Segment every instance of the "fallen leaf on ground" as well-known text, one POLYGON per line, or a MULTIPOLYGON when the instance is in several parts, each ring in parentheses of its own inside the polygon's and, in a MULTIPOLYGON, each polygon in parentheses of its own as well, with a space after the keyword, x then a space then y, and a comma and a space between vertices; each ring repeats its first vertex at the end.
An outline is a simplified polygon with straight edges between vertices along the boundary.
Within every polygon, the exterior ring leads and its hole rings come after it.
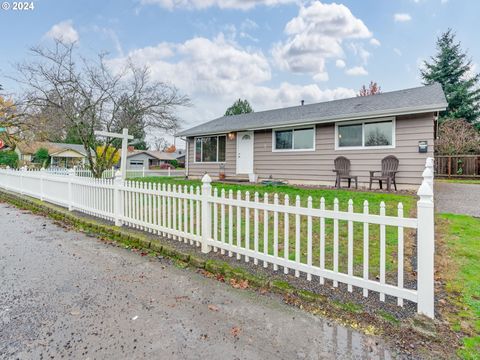
POLYGON ((230 331, 231 335, 235 337, 238 337, 240 333, 241 329, 238 327, 232 327, 230 331))
POLYGON ((212 311, 217 312, 219 311, 219 308, 216 306, 212 304, 210 304, 209 306, 208 304, 208 309, 212 311))
POLYGON ((248 280, 238 280, 233 278, 231 279, 230 280, 230 285, 235 288, 240 289, 245 289, 249 287, 248 280))

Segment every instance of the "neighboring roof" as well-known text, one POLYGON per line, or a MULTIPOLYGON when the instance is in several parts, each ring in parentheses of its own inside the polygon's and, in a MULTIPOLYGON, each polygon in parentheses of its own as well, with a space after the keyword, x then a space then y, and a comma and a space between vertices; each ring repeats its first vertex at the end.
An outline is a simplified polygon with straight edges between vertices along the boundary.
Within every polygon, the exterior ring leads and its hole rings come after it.
POLYGON ((49 142, 29 141, 31 142, 21 142, 16 145, 20 152, 25 155, 34 154, 41 148, 47 149, 50 155, 61 152, 67 150, 72 150, 79 153, 84 156, 87 156, 83 145, 79 144, 57 143, 49 142))
POLYGON ((169 153, 160 151, 142 150, 135 150, 135 151, 128 153, 127 158, 141 154, 145 154, 153 158, 160 160, 167 160, 167 161, 171 160, 175 160, 176 158, 174 153, 169 153))
POLYGON ((387 116, 445 110, 447 106, 446 98, 440 84, 436 83, 431 85, 396 91, 382 93, 370 96, 357 97, 279 109, 222 117, 180 132, 176 136, 189 136, 215 134, 235 131, 261 129, 284 126, 347 120, 362 118, 387 116))
POLYGON ((176 151, 171 154, 177 159, 184 157, 185 157, 186 153, 187 152, 183 149, 177 149, 176 151))

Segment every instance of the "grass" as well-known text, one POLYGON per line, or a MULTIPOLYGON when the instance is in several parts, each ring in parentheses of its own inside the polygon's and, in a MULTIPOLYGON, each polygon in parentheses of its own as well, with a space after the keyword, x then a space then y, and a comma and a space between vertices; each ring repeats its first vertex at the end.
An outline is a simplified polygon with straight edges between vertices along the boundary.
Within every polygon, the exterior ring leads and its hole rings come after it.
MULTIPOLYGON (((352 199, 355 212, 363 212, 363 204, 366 199, 369 203, 369 211, 373 214, 378 214, 380 210, 380 203, 385 202, 387 215, 397 216, 399 202, 403 203, 405 217, 411 216, 415 208, 415 197, 410 195, 404 195, 331 189, 305 188, 286 185, 276 186, 269 186, 249 184, 212 183, 213 187, 218 189, 218 195, 224 189, 228 197, 228 191, 233 190, 235 198, 237 190, 241 190, 244 198, 246 190, 250 193, 250 197, 253 201, 255 191, 259 196, 259 200, 263 201, 265 194, 269 193, 269 201, 273 203, 273 194, 277 193, 279 197, 279 203, 283 204, 285 195, 289 195, 290 205, 295 204, 295 196, 300 196, 301 206, 307 206, 308 196, 312 198, 313 208, 320 208, 320 198, 325 198, 325 207, 332 210, 335 197, 339 200, 339 210, 347 211, 348 201, 352 199)), ((296 256, 295 249, 295 215, 288 216, 288 243, 285 239, 285 218, 284 214, 278 214, 278 256, 283 257, 287 256, 291 260, 295 260, 296 256)), ((374 279, 379 274, 380 242, 380 230, 378 225, 369 225, 369 266, 370 278, 374 279)), ((386 273, 395 276, 397 267, 398 239, 398 228, 386 226, 386 273)), ((363 223, 354 223, 354 248, 353 259, 355 275, 361 276, 363 269, 363 223)), ((339 221, 339 271, 347 273, 347 259, 348 227, 346 221, 339 221)), ((325 265, 327 269, 333 269, 333 221, 328 218, 325 222, 325 265)), ((146 177, 133 180, 143 182, 171 184, 185 186, 201 186, 201 180, 185 180, 181 178, 163 177, 146 177)), ((319 264, 320 258, 320 219, 312 219, 312 264, 319 264)), ((301 262, 306 263, 307 259, 307 218, 302 216, 300 220, 300 246, 299 253, 301 262)), ((264 222, 263 211, 258 211, 259 228, 259 250, 263 251, 264 241, 264 222)), ((269 213, 268 221, 269 233, 267 248, 269 254, 273 254, 273 214, 269 213)), ((253 237, 254 211, 250 209, 249 244, 250 248, 254 248, 253 237)), ((246 247, 245 240, 246 231, 244 210, 243 209, 240 229, 241 237, 241 246, 246 247)), ((233 241, 236 245, 237 237, 236 209, 233 209, 233 241)), ((228 242, 228 206, 226 206, 225 237, 228 242)), ((409 251, 406 245, 405 256, 408 260, 409 251)), ((220 219, 221 210, 219 206, 218 213, 220 219)), ((220 240, 220 231, 216 236, 220 240)), ((408 230, 406 243, 408 245, 408 230)))
POLYGON ((449 302, 453 304, 455 310, 447 311, 447 318, 453 330, 464 334, 463 341, 463 346, 459 351, 458 355, 464 359, 480 359, 480 219, 462 215, 442 214, 440 216, 442 229, 445 229, 444 240, 447 253, 451 262, 451 266, 441 268, 442 275, 446 280, 446 290, 449 296, 449 302))
POLYGON ((455 183, 468 184, 480 184, 480 179, 463 179, 459 178, 453 179, 444 178, 440 178, 435 180, 437 182, 455 183))

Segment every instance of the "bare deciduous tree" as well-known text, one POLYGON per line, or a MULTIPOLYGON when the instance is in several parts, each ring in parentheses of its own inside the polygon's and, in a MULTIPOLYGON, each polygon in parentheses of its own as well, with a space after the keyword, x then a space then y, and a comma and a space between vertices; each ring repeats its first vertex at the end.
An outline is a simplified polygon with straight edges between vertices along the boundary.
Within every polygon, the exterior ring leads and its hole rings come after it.
POLYGON ((170 145, 170 143, 163 137, 155 137, 153 141, 154 145, 154 149, 157 151, 165 151, 170 145))
POLYGON ((439 136, 435 143, 436 152, 440 155, 458 155, 474 153, 480 153, 480 133, 476 130, 474 126, 464 119, 450 119, 442 122, 439 128, 439 136))
POLYGON ((95 139, 94 130, 104 130, 112 132, 120 132, 123 127, 132 128, 136 127, 155 128, 167 131, 178 128, 178 119, 175 114, 176 107, 190 104, 188 97, 179 93, 175 86, 152 80, 147 67, 139 67, 130 61, 114 71, 109 65, 104 53, 94 60, 88 60, 76 54, 76 44, 66 44, 58 40, 53 48, 36 47, 31 49, 35 60, 18 64, 18 77, 15 79, 25 86, 25 104, 31 114, 43 114, 54 113, 68 123, 68 128, 73 129, 83 145, 87 154, 88 162, 94 176, 100 177, 103 171, 111 166, 117 151, 111 152, 103 151, 113 145, 118 147, 118 139, 95 139))
POLYGON ((381 87, 375 82, 371 81, 368 88, 364 85, 362 87, 359 92, 357 96, 368 96, 378 94, 382 92, 381 89, 381 87))

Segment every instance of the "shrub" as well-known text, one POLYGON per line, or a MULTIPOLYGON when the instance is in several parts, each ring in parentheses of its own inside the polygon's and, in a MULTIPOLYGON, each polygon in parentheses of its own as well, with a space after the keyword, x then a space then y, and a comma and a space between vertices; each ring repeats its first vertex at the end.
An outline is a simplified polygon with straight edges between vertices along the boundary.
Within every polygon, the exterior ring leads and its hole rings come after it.
POLYGON ((449 119, 441 123, 439 130, 438 139, 436 140, 435 147, 437 154, 442 155, 453 155, 476 154, 480 153, 480 135, 473 125, 462 119, 449 119))
POLYGON ((33 162, 38 163, 43 167, 47 167, 48 166, 50 162, 50 158, 49 154, 48 149, 44 148, 39 148, 36 152, 33 157, 33 162))
POLYGON ((14 151, 0 151, 0 165, 8 166, 12 168, 16 168, 18 165, 18 154, 14 151))
POLYGON ((174 166, 168 163, 164 163, 160 165, 160 169, 166 169, 171 168, 169 169, 174 169, 174 166))
POLYGON ((171 160, 170 163, 174 168, 177 168, 178 166, 178 162, 175 158, 174 160, 171 160))

